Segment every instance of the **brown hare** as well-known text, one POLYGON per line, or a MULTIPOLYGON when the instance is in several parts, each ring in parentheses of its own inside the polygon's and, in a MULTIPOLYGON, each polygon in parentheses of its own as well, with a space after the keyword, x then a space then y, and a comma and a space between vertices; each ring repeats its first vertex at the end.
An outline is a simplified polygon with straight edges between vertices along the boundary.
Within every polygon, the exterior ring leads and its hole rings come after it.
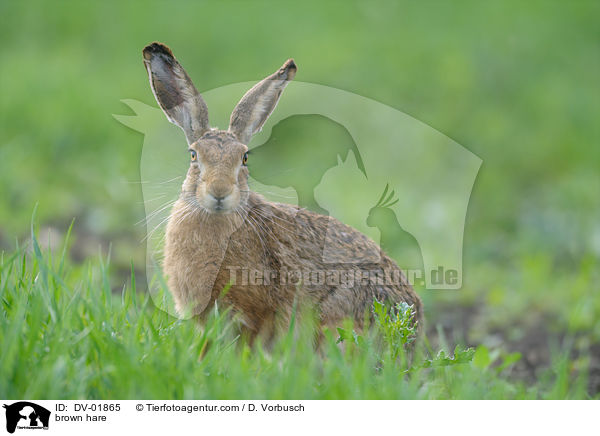
POLYGON ((183 130, 187 139, 191 160, 181 192, 171 211, 166 230, 164 272, 179 313, 197 316, 201 319, 217 299, 239 316, 243 327, 252 340, 258 336, 265 342, 271 342, 278 331, 288 325, 296 303, 313 307, 322 326, 333 326, 350 317, 360 329, 375 299, 392 303, 405 302, 414 306, 418 325, 423 317, 423 304, 396 264, 368 237, 331 217, 320 215, 295 206, 270 202, 248 188, 248 142, 261 128, 275 107, 286 85, 294 78, 297 68, 290 58, 277 71, 260 82, 246 93, 233 111, 228 130, 210 129, 207 106, 188 75, 166 45, 156 42, 143 48, 143 58, 155 98, 169 120, 183 130), (334 256, 324 256, 324 244, 334 241, 334 256), (368 253, 377 252, 379 261, 374 263, 368 253))

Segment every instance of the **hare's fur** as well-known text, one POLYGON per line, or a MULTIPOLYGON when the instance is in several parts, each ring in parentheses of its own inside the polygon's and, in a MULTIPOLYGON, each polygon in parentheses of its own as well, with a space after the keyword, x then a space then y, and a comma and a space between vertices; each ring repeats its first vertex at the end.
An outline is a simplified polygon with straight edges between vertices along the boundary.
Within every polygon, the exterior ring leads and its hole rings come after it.
POLYGON ((252 88, 242 99, 233 112, 228 132, 209 128, 206 105, 188 76, 167 47, 158 42, 144 48, 144 60, 155 96, 169 120, 183 129, 187 138, 192 159, 180 196, 173 208, 167 225, 164 267, 168 285, 180 313, 202 316, 218 298, 240 316, 241 322, 251 337, 259 335, 269 342, 279 329, 287 326, 296 303, 313 306, 323 326, 336 326, 345 318, 352 318, 359 329, 375 298, 392 303, 405 302, 414 306, 419 324, 423 316, 423 304, 395 263, 368 237, 331 217, 323 216, 295 206, 270 202, 248 189, 248 169, 245 165, 247 146, 251 136, 259 130, 275 107, 283 90, 297 70, 291 58, 276 72, 252 88), (370 272, 396 273, 400 280, 393 282, 363 279, 370 272), (345 283, 315 277, 333 271, 355 279, 345 283), (334 255, 324 255, 325 241, 334 241, 334 255), (241 274, 251 275, 256 280, 245 284, 241 274), (379 261, 373 262, 371 253, 378 253, 379 261), (296 276, 299 271, 309 274, 301 277, 296 276), (221 294, 230 285, 228 292, 221 294))

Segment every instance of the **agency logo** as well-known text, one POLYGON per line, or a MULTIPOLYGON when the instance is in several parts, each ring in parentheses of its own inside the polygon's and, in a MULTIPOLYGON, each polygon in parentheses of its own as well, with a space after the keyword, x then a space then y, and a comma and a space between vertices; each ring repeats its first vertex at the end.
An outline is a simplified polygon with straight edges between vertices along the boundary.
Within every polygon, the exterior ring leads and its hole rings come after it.
POLYGON ((14 433, 16 429, 42 429, 47 430, 49 426, 49 421, 51 412, 43 407, 31 402, 22 401, 7 405, 2 405, 6 410, 6 429, 10 434, 14 433))
MULTIPOLYGON (((293 80, 287 85, 286 93, 262 128, 248 144, 252 155, 248 165, 250 190, 261 194, 270 201, 296 205, 339 220, 367 236, 396 261, 412 283, 427 289, 460 289, 462 285, 463 234, 470 195, 482 160, 464 147, 422 122, 383 103, 336 88, 293 80)), ((164 244, 164 230, 173 204, 180 194, 190 158, 185 139, 177 126, 168 123, 160 109, 132 100, 122 100, 136 115, 113 115, 119 122, 145 134, 140 164, 141 186, 146 210, 147 276, 154 303, 172 314, 177 313, 162 291, 161 262, 164 244)), ((211 126, 228 126, 231 110, 240 98, 256 82, 244 82, 213 89, 201 93, 211 113, 211 126)), ((338 256, 344 251, 336 223, 332 218, 321 242, 321 263, 336 269, 339 263, 362 264, 378 264, 381 250, 359 251, 356 259, 338 256)), ((257 234, 266 231, 257 223, 257 234)))

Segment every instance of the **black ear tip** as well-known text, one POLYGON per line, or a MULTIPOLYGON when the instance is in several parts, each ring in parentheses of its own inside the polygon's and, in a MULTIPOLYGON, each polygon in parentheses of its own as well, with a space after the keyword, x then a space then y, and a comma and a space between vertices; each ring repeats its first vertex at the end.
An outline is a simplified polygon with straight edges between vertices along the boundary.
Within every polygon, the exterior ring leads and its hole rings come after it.
POLYGON ((153 56, 160 54, 166 55, 170 57, 174 57, 172 52, 170 48, 164 44, 159 42, 154 42, 147 45, 143 50, 143 55, 145 59, 149 60, 153 56))
POLYGON ((291 58, 286 61, 285 66, 286 68, 294 70, 297 70, 297 67, 295 63, 293 58, 291 58))
POLYGON ((279 71, 279 77, 284 79, 288 81, 292 80, 295 76, 297 70, 297 66, 292 58, 289 58, 283 65, 279 71))

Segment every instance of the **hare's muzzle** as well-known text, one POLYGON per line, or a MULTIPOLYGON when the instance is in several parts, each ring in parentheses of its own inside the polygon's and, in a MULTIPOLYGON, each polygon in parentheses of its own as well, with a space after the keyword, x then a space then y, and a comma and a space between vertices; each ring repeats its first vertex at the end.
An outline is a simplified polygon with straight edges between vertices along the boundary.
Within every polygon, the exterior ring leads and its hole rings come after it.
POLYGON ((226 202, 229 196, 230 195, 222 196, 216 196, 209 194, 211 200, 213 204, 213 210, 216 212, 222 212, 226 211, 226 202))
POLYGON ((208 187, 203 201, 204 205, 210 212, 217 213, 228 213, 232 211, 236 208, 239 201, 239 195, 237 195, 235 187, 230 185, 228 186, 219 185, 208 187))

